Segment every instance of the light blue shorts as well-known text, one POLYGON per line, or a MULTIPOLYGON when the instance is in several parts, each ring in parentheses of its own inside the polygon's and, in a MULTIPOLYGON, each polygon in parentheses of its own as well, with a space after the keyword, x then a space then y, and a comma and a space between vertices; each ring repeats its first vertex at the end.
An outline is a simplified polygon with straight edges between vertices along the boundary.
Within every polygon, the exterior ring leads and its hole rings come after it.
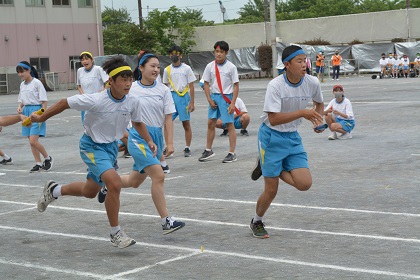
POLYGON ((353 120, 349 120, 341 119, 336 117, 335 120, 335 122, 340 123, 344 131, 345 130, 346 132, 350 132, 354 129, 355 125, 355 121, 353 120))
POLYGON ((179 116, 180 121, 189 121, 190 119, 190 113, 188 109, 190 98, 189 92, 188 92, 183 96, 182 97, 178 95, 175 91, 172 91, 172 96, 174 101, 175 109, 176 107, 176 112, 172 114, 172 120, 174 120, 179 116))
POLYGON ((115 162, 117 158, 118 152, 118 148, 117 141, 110 143, 96 143, 88 136, 85 133, 81 138, 79 144, 80 151, 80 155, 82 159, 88 167, 88 171, 87 178, 92 178, 94 181, 104 187, 104 184, 101 180, 101 175, 106 171, 113 168, 115 162))
POLYGON ((137 132, 134 127, 130 130, 128 140, 128 150, 130 154, 134 159, 133 170, 139 171, 140 173, 144 173, 144 168, 145 168, 151 165, 160 164, 160 157, 162 156, 162 152, 164 144, 163 136, 162 132, 162 128, 158 127, 151 127, 147 126, 148 131, 153 141, 157 146, 157 155, 153 158, 153 153, 150 149, 147 143, 137 132))
MULTIPOLYGON (((31 125, 27 126, 22 126, 22 136, 26 136, 27 137, 33 135, 38 135, 43 138, 46 134, 46 122, 38 123, 33 122, 31 125)), ((22 114, 28 116, 32 113, 37 111, 42 108, 42 105, 25 105, 23 109, 22 114)))
POLYGON ((301 138, 298 132, 281 132, 271 129, 263 123, 260 127, 258 135, 258 146, 263 177, 278 177, 282 171, 289 171, 300 168, 309 168, 307 154, 304 149, 301 138))
MULTIPOLYGON (((242 127, 242 123, 240 121, 240 116, 237 116, 234 120, 234 125, 235 129, 241 129, 242 127)), ((226 128, 226 124, 224 122, 222 125, 223 128, 226 128)))
MULTIPOLYGON (((223 94, 218 94, 212 93, 210 96, 213 101, 217 104, 217 107, 214 109, 211 108, 209 104, 208 109, 208 119, 221 119, 223 123, 233 123, 234 121, 234 114, 229 114, 228 111, 229 104, 225 101, 222 95, 223 94)), ((232 100, 233 94, 225 94, 225 96, 231 100, 232 100)))

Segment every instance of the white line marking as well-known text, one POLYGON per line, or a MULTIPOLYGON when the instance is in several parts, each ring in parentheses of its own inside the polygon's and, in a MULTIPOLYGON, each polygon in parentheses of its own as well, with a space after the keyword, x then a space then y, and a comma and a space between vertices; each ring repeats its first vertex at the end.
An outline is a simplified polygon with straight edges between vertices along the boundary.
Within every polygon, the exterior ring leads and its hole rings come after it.
POLYGON ((411 154, 411 156, 420 156, 420 154, 411 154))
MULTIPOLYGON (((392 241, 412 243, 420 243, 420 239, 410 238, 405 238, 393 237, 374 235, 368 235, 351 233, 341 232, 335 232, 314 230, 310 230, 294 228, 272 227, 268 226, 265 228, 280 231, 287 231, 308 233, 324 235, 328 235, 361 238, 392 241)), ((244 227, 248 227, 248 224, 242 224, 236 223, 215 221, 207 220, 195 219, 179 217, 180 220, 189 221, 198 223, 207 224, 227 226, 244 227)), ((48 208, 58 209, 62 210, 71 211, 87 212, 99 214, 100 213, 106 214, 106 211, 102 210, 98 210, 82 208, 78 208, 68 207, 49 205, 48 208)), ((122 216, 131 216, 135 217, 160 218, 160 216, 156 215, 136 213, 122 212, 118 212, 122 216)), ((0 200, 0 203, 20 204, 27 205, 33 205, 33 204, 0 200)))
POLYGON ((163 265, 168 263, 184 259, 200 254, 202 252, 196 252, 183 256, 181 256, 174 258, 158 262, 154 264, 142 267, 141 267, 124 272, 112 275, 112 277, 118 277, 125 276, 131 274, 132 274, 155 267, 159 265, 163 265))
MULTIPOLYGON (((394 212, 380 211, 359 209, 345 208, 324 207, 320 206, 299 205, 276 203, 272 203, 270 206, 286 207, 291 208, 312 209, 317 210, 334 211, 338 211, 360 213, 371 214, 392 215, 397 216, 416 217, 420 217, 420 214, 401 212, 394 212)), ((255 205, 256 201, 249 201, 226 199, 207 198, 197 197, 181 196, 169 195, 165 195, 166 198, 181 199, 197 200, 201 201, 220 202, 227 203, 250 204, 255 205)), ((8 186, 30 188, 43 188, 43 186, 35 186, 15 184, 10 184, 0 183, 0 186, 8 186)), ((127 195, 146 196, 151 197, 151 194, 145 194, 136 192, 128 191, 122 191, 121 194, 127 195)), ((175 177, 165 178, 165 180, 171 180, 176 179, 183 178, 183 176, 177 176, 175 177)), ((1 202, 8 203, 4 200, 0 200, 1 202)))
MULTIPOLYGON (((43 173, 53 174, 57 174, 76 175, 85 175, 88 173, 86 172, 73 171, 65 172, 48 171, 43 173)), ((165 174, 165 181, 167 181, 175 179, 183 178, 185 176, 178 176, 170 177, 166 177, 167 175, 165 174)), ((3 169, 5 170, 0 169, 0 171, 19 172, 28 173, 29 175, 29 171, 25 170, 9 170, 3 169)), ((121 175, 127 175, 131 172, 125 172, 123 173, 118 173, 121 175)), ((0 185, 5 185, 12 186, 14 184, 6 184, 0 183, 0 185)), ((150 180, 150 177, 146 177, 146 179, 150 180)), ((5 173, 0 173, 0 175, 3 174, 7 174, 5 173)))
POLYGON ((50 266, 40 265, 24 262, 17 262, 0 258, 0 264, 8 265, 12 265, 29 268, 33 268, 47 271, 52 272, 66 273, 67 274, 81 276, 99 279, 106 279, 106 276, 102 275, 85 272, 69 269, 61 269, 55 268, 50 266))
MULTIPOLYGON (((363 273, 381 275, 403 277, 416 279, 420 279, 420 275, 409 274, 390 271, 373 270, 369 269, 349 267, 342 266, 308 262, 284 259, 282 258, 272 258, 261 256, 231 252, 210 250, 206 249, 203 253, 227 256, 240 258, 257 260, 269 262, 283 263, 295 265, 323 268, 334 270, 349 271, 359 273, 363 273)), ((78 238, 90 240, 104 241, 109 242, 108 239, 92 236, 62 233, 52 232, 37 230, 32 230, 24 228, 19 228, 0 225, 1 229, 27 232, 45 235, 49 235, 72 238, 78 238)), ((177 259, 181 259, 197 255, 202 251, 199 249, 169 245, 164 245, 141 242, 137 242, 135 245, 139 246, 160 248, 163 249, 178 250, 190 252, 192 253, 177 259)), ((98 275, 87 273, 82 275, 83 276, 91 275, 96 278, 98 275)), ((133 273, 134 269, 126 272, 127 273, 133 273)), ((178 258, 167 260, 168 261, 173 261, 178 258)), ((109 277, 113 277, 120 274, 117 274, 109 277)), ((143 268, 143 270, 148 268, 153 266, 143 268)), ((82 272, 76 272, 77 273, 84 273, 82 272)))
POLYGON ((0 173, 0 176, 2 176, 6 175, 6 173, 0 173))
POLYGON ((29 208, 28 208, 17 210, 6 212, 0 213, 0 216, 4 215, 17 213, 31 210, 35 209, 35 207, 31 207, 29 208))

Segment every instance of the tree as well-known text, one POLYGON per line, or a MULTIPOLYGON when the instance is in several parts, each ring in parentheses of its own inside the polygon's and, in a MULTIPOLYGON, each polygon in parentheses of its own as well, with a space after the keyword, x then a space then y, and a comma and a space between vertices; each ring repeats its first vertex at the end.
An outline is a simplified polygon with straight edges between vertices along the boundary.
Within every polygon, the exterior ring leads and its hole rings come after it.
POLYGON ((161 11, 155 9, 148 13, 148 17, 144 23, 146 28, 155 35, 156 38, 159 38, 156 48, 161 54, 166 54, 168 49, 175 44, 181 45, 185 53, 188 53, 195 44, 193 39, 195 30, 193 26, 213 25, 215 22, 203 20, 203 16, 201 10, 196 10, 188 9, 182 10, 172 5, 167 11, 161 11))
POLYGON ((147 49, 154 50, 157 40, 149 30, 140 30, 139 26, 133 23, 126 9, 113 10, 113 9, 106 8, 102 14, 104 50, 105 55, 117 54, 136 55, 140 49, 147 49))

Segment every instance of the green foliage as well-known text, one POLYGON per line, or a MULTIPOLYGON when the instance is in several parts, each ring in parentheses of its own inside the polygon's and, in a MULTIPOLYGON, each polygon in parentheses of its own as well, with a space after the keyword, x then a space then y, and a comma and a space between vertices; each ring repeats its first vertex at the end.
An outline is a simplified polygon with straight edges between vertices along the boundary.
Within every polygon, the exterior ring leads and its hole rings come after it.
POLYGON ((332 44, 330 42, 320 38, 319 36, 319 38, 315 38, 311 40, 306 40, 303 42, 301 42, 301 44, 308 45, 328 45, 332 44))
POLYGON ((113 9, 106 8, 102 14, 103 31, 104 51, 105 55, 118 54, 133 55, 138 53, 140 49, 149 49, 153 50, 157 40, 149 30, 140 30, 139 26, 133 23, 126 9, 113 10, 113 9))

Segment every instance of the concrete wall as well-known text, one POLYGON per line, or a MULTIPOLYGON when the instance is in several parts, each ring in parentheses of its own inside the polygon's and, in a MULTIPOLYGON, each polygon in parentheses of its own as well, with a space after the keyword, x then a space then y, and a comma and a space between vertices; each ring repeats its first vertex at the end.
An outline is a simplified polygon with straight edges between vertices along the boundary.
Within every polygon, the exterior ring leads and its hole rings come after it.
MULTIPOLYGON (((347 44, 353 40, 357 39, 365 43, 388 42, 395 38, 402 38, 412 40, 420 38, 420 8, 415 9, 387 11, 383 12, 370 13, 306 19, 286 21, 280 21, 276 23, 277 37, 284 43, 297 43, 318 38, 328 41, 332 44, 347 44)), ((259 23, 252 24, 232 25, 225 25, 210 27, 200 27, 196 28, 195 40, 197 44, 192 51, 212 51, 214 43, 219 40, 223 40, 227 41, 232 49, 247 47, 259 46, 262 42, 266 42, 266 30, 269 35, 270 29, 269 24, 259 23)))

